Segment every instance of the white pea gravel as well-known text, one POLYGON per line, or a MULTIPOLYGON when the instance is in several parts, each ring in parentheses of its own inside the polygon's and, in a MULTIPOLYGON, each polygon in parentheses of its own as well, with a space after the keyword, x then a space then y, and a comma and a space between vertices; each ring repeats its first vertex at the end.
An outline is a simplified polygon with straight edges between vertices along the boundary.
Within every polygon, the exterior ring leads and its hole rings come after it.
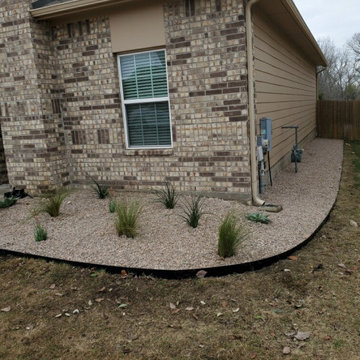
POLYGON ((144 208, 140 221, 140 235, 134 239, 117 236, 114 225, 114 214, 109 213, 108 206, 109 200, 100 200, 89 190, 76 190, 65 200, 59 218, 52 218, 42 213, 38 218, 40 222, 48 231, 48 240, 38 243, 34 239, 35 222, 30 217, 30 212, 40 200, 27 198, 21 200, 12 208, 0 210, 0 249, 8 250, 54 258, 95 264, 125 267, 170 270, 195 269, 236 264, 264 259, 284 252, 298 245, 311 236, 328 214, 336 199, 341 174, 343 154, 343 140, 316 139, 305 147, 302 163, 299 164, 299 171, 296 175, 292 163, 274 179, 274 186, 268 189, 263 198, 269 203, 283 205, 283 211, 279 213, 268 213, 272 222, 267 225, 252 223, 245 219, 245 213, 258 211, 257 208, 244 205, 237 202, 210 198, 204 199, 204 215, 197 229, 190 228, 179 215, 183 212, 179 206, 173 210, 168 210, 154 200, 154 195, 139 193, 117 193, 118 198, 136 199, 143 204, 144 208), (240 247, 236 256, 224 260, 219 258, 217 254, 218 227, 229 209, 235 211, 251 233, 249 239, 240 247))

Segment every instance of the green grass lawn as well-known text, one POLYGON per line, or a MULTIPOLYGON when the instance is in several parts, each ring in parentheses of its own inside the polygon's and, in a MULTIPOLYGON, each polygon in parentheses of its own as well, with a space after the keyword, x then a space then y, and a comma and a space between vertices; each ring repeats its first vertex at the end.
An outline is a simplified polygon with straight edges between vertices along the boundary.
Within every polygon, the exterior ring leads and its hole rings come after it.
POLYGON ((329 220, 309 244, 294 254, 293 260, 286 259, 262 270, 218 278, 168 280, 145 277, 124 276, 65 264, 11 256, 0 256, 0 308, 11 311, 0 311, 0 359, 205 359, 334 359, 345 360, 360 359, 360 244, 359 229, 348 225, 351 219, 360 223, 360 142, 345 145, 344 167, 338 200, 329 220), (298 341, 293 338, 294 329, 312 333, 306 341, 298 341), (283 347, 291 348, 291 354, 283 355, 283 347))

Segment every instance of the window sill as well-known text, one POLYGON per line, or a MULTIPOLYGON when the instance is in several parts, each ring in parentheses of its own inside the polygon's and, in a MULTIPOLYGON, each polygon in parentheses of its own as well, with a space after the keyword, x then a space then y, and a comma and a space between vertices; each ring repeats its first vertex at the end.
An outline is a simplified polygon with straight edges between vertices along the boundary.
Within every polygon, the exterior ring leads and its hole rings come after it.
POLYGON ((127 156, 147 156, 151 157, 151 156, 155 157, 170 156, 174 155, 174 149, 172 148, 146 148, 142 149, 136 148, 138 149, 133 149, 129 148, 129 149, 124 150, 124 155, 127 156))

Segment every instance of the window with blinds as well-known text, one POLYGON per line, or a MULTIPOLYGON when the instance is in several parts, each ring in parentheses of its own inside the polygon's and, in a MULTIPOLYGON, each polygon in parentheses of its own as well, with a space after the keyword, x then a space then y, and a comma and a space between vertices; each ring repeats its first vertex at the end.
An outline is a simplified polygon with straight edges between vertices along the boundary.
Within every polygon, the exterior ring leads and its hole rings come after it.
POLYGON ((119 66, 123 111, 127 136, 127 146, 131 148, 152 147, 170 147, 172 144, 172 140, 169 109, 169 103, 167 79, 166 56, 164 50, 152 51, 119 56, 119 66))

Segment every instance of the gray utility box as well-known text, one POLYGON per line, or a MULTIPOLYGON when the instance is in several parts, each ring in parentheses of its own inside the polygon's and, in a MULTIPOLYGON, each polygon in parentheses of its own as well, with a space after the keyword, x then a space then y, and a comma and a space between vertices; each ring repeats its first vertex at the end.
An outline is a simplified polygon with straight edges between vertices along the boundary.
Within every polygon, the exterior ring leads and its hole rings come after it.
POLYGON ((264 150, 265 148, 267 152, 271 151, 272 147, 272 119, 267 117, 264 117, 260 119, 260 130, 261 136, 263 140, 263 144, 264 150))

